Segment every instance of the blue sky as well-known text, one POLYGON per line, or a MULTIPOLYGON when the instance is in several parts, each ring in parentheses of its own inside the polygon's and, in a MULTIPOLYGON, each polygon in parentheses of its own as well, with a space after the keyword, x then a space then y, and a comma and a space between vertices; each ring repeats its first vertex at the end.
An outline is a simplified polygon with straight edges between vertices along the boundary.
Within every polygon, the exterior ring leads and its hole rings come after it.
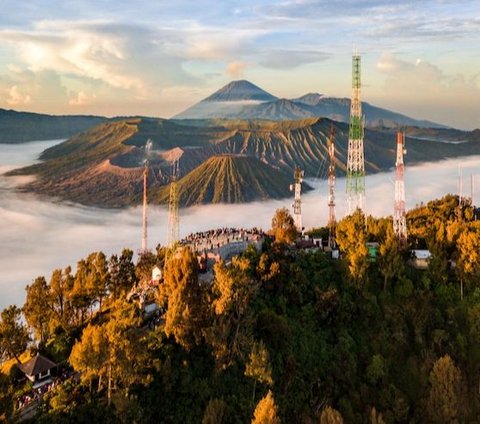
POLYGON ((108 115, 133 114, 168 117, 179 112, 234 79, 246 78, 279 97, 297 97, 308 92, 318 92, 331 96, 350 96, 352 51, 355 45, 363 56, 363 100, 419 118, 428 119, 461 128, 480 128, 480 1, 420 0, 413 1, 361 0, 329 1, 325 0, 245 1, 216 0, 136 1, 31 0, 27 2, 0 0, 0 107, 50 113, 87 113, 108 115))

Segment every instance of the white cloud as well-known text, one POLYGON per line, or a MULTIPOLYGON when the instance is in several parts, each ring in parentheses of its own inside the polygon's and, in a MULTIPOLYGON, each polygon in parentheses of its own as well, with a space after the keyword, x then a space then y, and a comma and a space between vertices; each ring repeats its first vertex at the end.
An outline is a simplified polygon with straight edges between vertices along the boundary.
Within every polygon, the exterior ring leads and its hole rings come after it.
POLYGON ((29 94, 22 94, 19 90, 16 84, 8 90, 8 93, 7 104, 11 106, 19 106, 26 105, 30 103, 31 103, 31 98, 29 94))
POLYGON ((226 73, 231 77, 237 79, 243 77, 245 68, 247 67, 247 64, 243 62, 236 61, 228 64, 226 69, 226 73))
POLYGON ((96 99, 96 95, 95 94, 91 95, 89 95, 82 91, 79 91, 76 95, 69 100, 69 105, 76 106, 84 106, 89 104, 96 99))

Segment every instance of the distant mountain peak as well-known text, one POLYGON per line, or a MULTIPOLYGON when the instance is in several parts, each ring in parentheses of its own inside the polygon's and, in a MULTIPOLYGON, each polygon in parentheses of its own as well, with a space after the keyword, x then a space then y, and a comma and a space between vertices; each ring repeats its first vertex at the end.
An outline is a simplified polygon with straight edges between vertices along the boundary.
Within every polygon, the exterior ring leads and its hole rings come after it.
POLYGON ((322 94, 318 93, 308 93, 298 98, 294 99, 292 99, 296 102, 306 104, 312 106, 314 106, 318 104, 324 97, 322 94))
POLYGON ((204 102, 225 101, 263 101, 261 102, 277 100, 277 98, 254 84, 246 80, 237 80, 229 83, 202 101, 204 102))

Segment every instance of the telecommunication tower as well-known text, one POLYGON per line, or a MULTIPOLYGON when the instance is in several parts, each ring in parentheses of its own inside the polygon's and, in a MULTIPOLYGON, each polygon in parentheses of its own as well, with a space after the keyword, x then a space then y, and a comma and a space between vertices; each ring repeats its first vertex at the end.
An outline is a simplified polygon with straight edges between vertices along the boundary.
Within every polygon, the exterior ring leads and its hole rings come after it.
POLYGON ((143 176, 143 213, 142 244, 141 253, 145 254, 148 250, 147 239, 147 230, 148 220, 147 216, 148 194, 148 187, 147 185, 148 181, 149 163, 149 159, 150 151, 152 146, 152 142, 149 138, 146 143, 145 148, 145 154, 143 176))
POLYGON ((397 133, 397 144, 396 167, 395 192, 394 212, 393 219, 393 230, 395 235, 402 244, 405 244, 407 240, 407 231, 405 207, 405 197, 404 174, 404 166, 403 157, 406 153, 405 144, 405 137, 403 132, 399 131, 397 133))
POLYGON ((363 210, 364 206, 365 190, 365 175, 364 152, 364 130, 361 101, 360 95, 361 91, 361 57, 356 52, 352 58, 352 95, 350 115, 348 148, 346 193, 347 195, 347 206, 348 214, 352 213, 358 208, 363 210))
POLYGON ((335 145, 334 141, 335 129, 332 123, 330 131, 330 135, 328 144, 329 162, 329 203, 328 201, 329 213, 328 225, 329 231, 328 241, 328 245, 332 250, 335 246, 335 229, 336 225, 335 208, 335 191, 334 193, 335 185, 335 145))
POLYGON ((179 163, 178 159, 172 163, 171 180, 170 184, 169 205, 169 215, 168 230, 167 245, 170 249, 178 242, 179 238, 179 203, 177 183, 178 176, 179 170, 179 163))
POLYGON ((303 229, 302 223, 301 208, 301 186, 303 181, 304 171, 297 166, 294 172, 294 184, 290 186, 290 190, 294 192, 294 203, 292 204, 293 210, 293 216, 296 228, 301 233, 303 229))

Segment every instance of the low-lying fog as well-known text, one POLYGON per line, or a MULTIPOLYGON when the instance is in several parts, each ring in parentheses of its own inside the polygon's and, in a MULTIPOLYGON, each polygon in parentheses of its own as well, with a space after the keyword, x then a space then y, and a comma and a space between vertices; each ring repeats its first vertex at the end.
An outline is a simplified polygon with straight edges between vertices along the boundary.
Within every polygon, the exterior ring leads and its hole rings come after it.
MULTIPOLYGON (((111 210, 99 209, 40 199, 35 196, 16 192, 12 188, 26 177, 8 178, 0 175, 0 309, 12 303, 22 305, 24 301, 24 287, 36 277, 43 274, 49 280, 52 270, 70 265, 75 269, 76 262, 92 251, 101 250, 108 255, 119 252, 126 246, 137 252, 141 242, 141 209, 111 210)), ((457 192, 459 163, 463 171, 465 191, 469 193, 470 174, 477 174, 476 181, 480 188, 480 156, 457 159, 409 167, 405 174, 407 207, 411 208, 422 201, 427 201, 445 194, 457 192)), ((181 210, 180 227, 181 237, 189 233, 224 226, 268 228, 275 209, 284 206, 290 207, 291 199, 236 205, 219 205, 199 206, 181 210)), ((367 212, 377 216, 391 214, 394 190, 394 171, 366 177, 367 212)), ((20 165, 32 163, 44 149, 59 142, 50 141, 13 145, 0 144, 0 174, 20 165)), ((303 197, 303 220, 306 227, 325 225, 327 217, 327 196, 328 187, 326 181, 308 181, 316 189, 303 197)), ((149 247, 165 242, 167 229, 167 211, 165 207, 149 206, 149 247)), ((345 180, 340 177, 337 181, 337 217, 342 217, 345 211, 345 180)), ((476 195, 475 200, 478 205, 480 196, 476 195)))

